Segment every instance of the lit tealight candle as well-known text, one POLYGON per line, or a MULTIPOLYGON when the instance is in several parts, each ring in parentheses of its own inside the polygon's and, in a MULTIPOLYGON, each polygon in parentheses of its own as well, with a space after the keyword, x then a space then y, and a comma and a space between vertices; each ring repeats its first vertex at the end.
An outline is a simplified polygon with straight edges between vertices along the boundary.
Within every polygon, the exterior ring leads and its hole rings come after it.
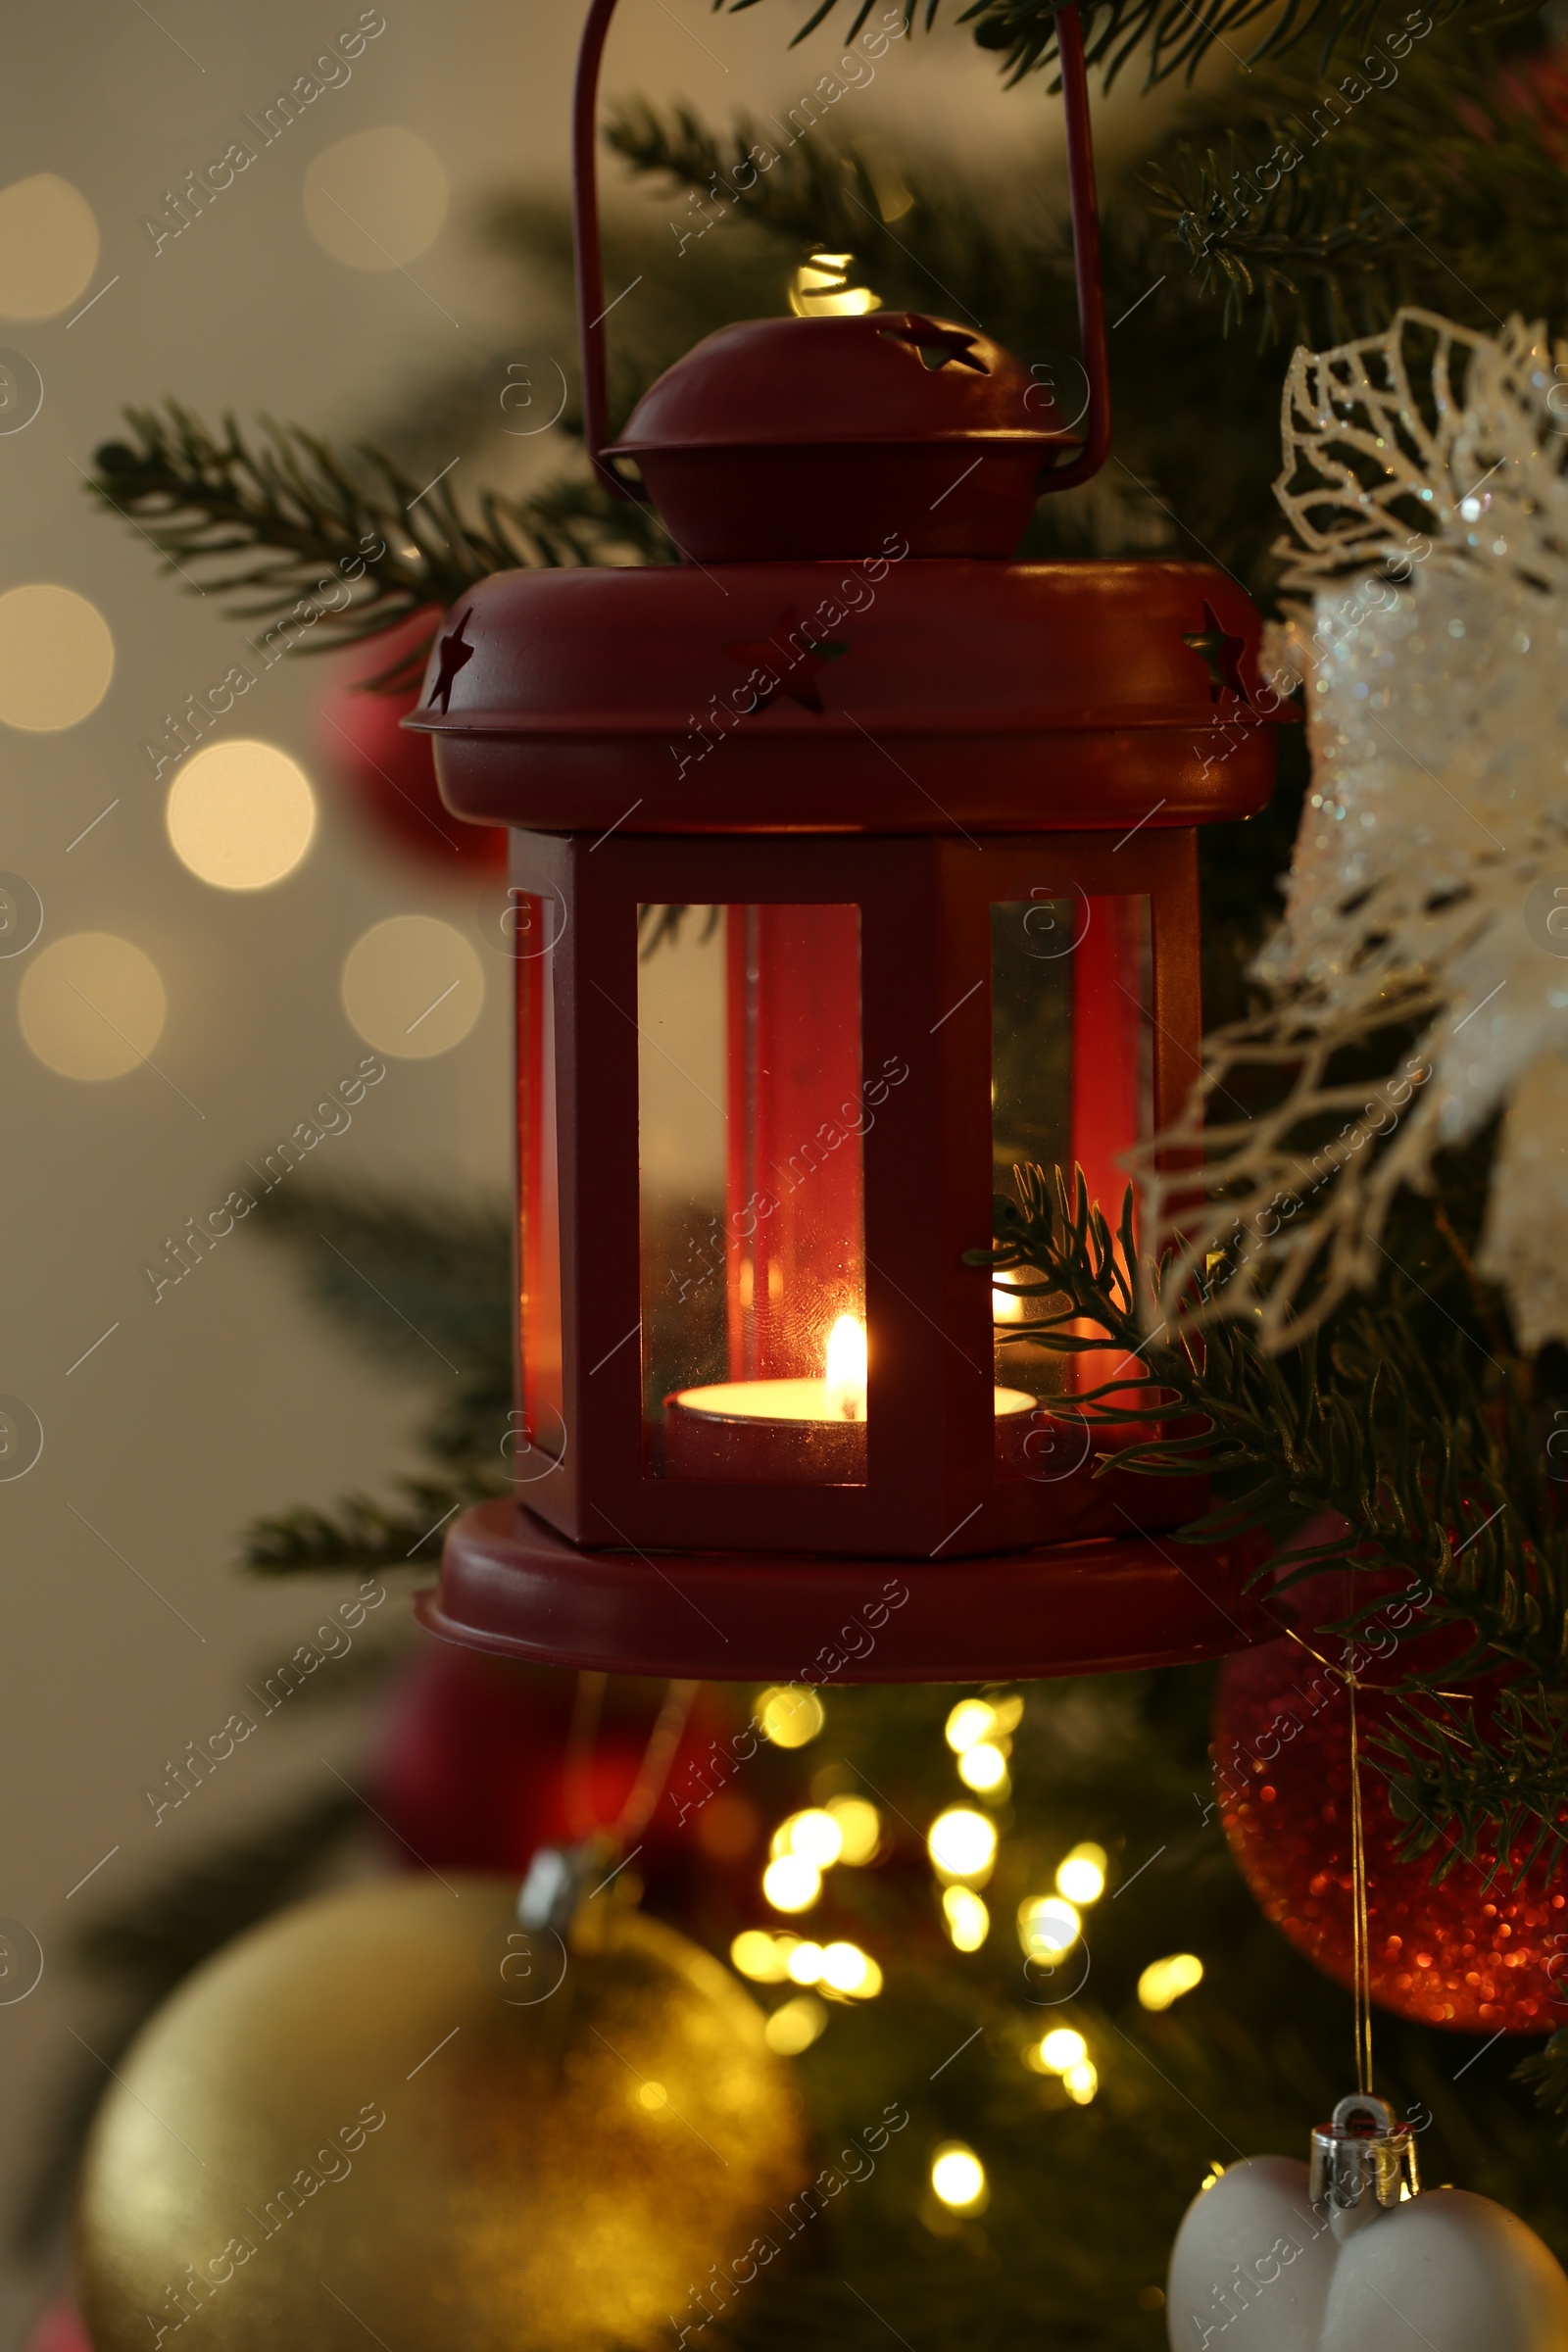
MULTIPOLYGON (((862 1484, 866 1465, 867 1339, 863 1323, 846 1313, 833 1324, 826 1345, 823 1376, 718 1383, 677 1392, 666 1399, 666 1470, 671 1476, 862 1484)), ((1022 1391, 998 1387, 994 1392, 999 1439, 1011 1455, 1039 1406, 1036 1397, 1022 1391)))

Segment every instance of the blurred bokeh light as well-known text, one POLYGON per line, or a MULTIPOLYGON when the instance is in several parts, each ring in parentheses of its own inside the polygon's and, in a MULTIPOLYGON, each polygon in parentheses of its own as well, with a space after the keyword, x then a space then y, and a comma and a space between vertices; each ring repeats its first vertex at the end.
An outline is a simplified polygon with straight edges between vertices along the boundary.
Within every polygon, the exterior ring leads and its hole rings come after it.
POLYGON ((141 950, 122 938, 99 931, 69 934, 43 949, 25 968, 19 996, 18 1014, 24 1040, 39 1061, 58 1074, 79 1080, 100 1081, 124 1075, 146 1059, 163 1032, 168 1001, 159 971, 141 950))
POLYGON ((302 191, 306 219, 312 232, 328 255, 350 267, 375 271, 400 267, 425 253, 445 223, 449 198, 446 173, 432 146, 413 131, 390 125, 361 131, 327 146, 308 167, 302 191))
POLYGON ((76 187, 53 172, 44 172, 17 180, 0 191, 0 316, 18 319, 49 319, 68 308, 84 291, 98 263, 99 233, 92 208, 76 187))
POLYGON ((166 820, 171 843, 184 865, 202 880, 224 890, 254 890, 269 887, 292 871, 307 854, 317 829, 317 807, 310 782, 296 761, 272 744, 244 738, 215 743, 198 752, 177 771, 167 802, 166 820))
POLYGON ((342 971, 342 1000, 347 1016, 360 1035, 380 1052, 400 1058, 426 1058, 451 1051, 469 1034, 483 1005, 484 982, 478 956, 470 943, 450 924, 426 914, 393 916, 370 927, 351 948, 342 971))
POLYGON ((115 646, 109 627, 92 602, 74 591, 52 583, 27 583, 0 595, 0 721, 28 732, 53 732, 74 726, 95 710, 108 690, 115 666, 115 646))

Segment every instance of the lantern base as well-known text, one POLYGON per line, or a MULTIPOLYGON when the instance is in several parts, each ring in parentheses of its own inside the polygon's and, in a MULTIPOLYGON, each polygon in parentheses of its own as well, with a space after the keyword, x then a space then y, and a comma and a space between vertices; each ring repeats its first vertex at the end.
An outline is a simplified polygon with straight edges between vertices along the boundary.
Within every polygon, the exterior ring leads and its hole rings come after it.
POLYGON ((460 1644, 541 1663, 617 1673, 721 1681, 957 1683, 1028 1679, 1191 1663, 1251 1646, 1279 1630, 1245 1587, 1269 1547, 1257 1535, 1228 1544, 1192 1546, 1147 1536, 1094 1540, 951 1561, 580 1548, 508 1498, 468 1508, 447 1533, 438 1587, 417 1596, 416 1612, 428 1631, 460 1644))

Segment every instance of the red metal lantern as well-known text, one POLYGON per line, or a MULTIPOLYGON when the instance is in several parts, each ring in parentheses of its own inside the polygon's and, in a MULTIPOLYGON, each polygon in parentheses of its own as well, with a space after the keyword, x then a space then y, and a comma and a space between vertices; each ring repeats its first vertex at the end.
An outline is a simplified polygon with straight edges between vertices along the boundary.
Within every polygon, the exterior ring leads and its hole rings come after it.
POLYGON ((1243 1646, 1255 1633, 1244 1587, 1256 1547, 1177 1547, 1167 1532, 1203 1508, 1204 1486, 1101 1474, 1086 1432, 1059 1408, 1069 1362, 1019 1336, 998 1350, 989 1274, 968 1264, 1015 1161, 1080 1162, 1102 1202, 1120 1201, 1119 1153, 1174 1114, 1199 1068, 1197 824, 1261 808, 1272 781, 1274 717, 1259 707, 1256 611, 1229 577, 1202 564, 1009 561, 1038 495, 1086 479, 1102 463, 1110 430, 1086 78, 1076 10, 1058 16, 1089 410, 1076 438, 1026 368, 979 331, 912 314, 750 321, 710 336, 646 394, 616 448, 607 448, 602 285, 592 154, 598 60, 614 0, 594 0, 575 99, 579 273, 587 447, 609 484, 655 500, 686 561, 672 567, 508 572, 481 583, 440 638, 419 714, 455 812, 514 828, 519 1161, 518 1500, 476 1508, 454 1524, 425 1623, 479 1647, 592 1667, 722 1678, 972 1680, 1178 1661, 1243 1646))

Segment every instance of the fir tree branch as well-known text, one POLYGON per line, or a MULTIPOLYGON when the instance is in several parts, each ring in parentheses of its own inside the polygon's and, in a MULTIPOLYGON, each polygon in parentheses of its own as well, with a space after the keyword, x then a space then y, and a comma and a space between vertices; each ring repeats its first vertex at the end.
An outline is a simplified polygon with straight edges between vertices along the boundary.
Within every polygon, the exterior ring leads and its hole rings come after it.
MULTIPOLYGON (((391 1678, 415 1656, 423 1638, 409 1614, 400 1613, 382 1638, 371 1638, 365 1626, 356 1633, 351 1649, 332 1649, 330 1676, 307 1667, 306 1679, 286 1685, 289 1717, 359 1702, 385 1690, 391 1678)), ((277 1674, 279 1662, 273 1651, 253 1658, 248 1684, 259 1691, 277 1674)))
MULTIPOLYGON (((1534 2088, 1539 2108, 1555 2116, 1568 2117, 1568 2028, 1552 2034, 1544 2049, 1524 2059, 1516 2069, 1514 2079, 1534 2088)), ((1559 2135, 1559 2144, 1568 2144, 1568 2122, 1559 2135)))
POLYGON ((1217 1541, 1264 1528, 1281 1544, 1268 1572, 1288 1586, 1333 1565, 1401 1573, 1442 1620, 1472 1631, 1464 1655, 1443 1667, 1445 1684, 1502 1669, 1555 1693, 1568 1691, 1568 1534, 1528 1411, 1510 1392, 1489 1396, 1476 1382, 1462 1329, 1446 1360, 1396 1301, 1350 1303, 1327 1332, 1290 1354, 1265 1355, 1239 1321, 1173 1343, 1144 1330, 1130 1187, 1116 1237, 1077 1174, 1074 1190, 1036 1167, 1014 1171, 1020 1198, 996 1200, 994 1251, 970 1253, 969 1262, 1029 1277, 1010 1286, 1046 1308, 1026 1325, 999 1325, 999 1342, 1019 1335, 1066 1353, 1104 1346, 1070 1328, 1088 1319, 1135 1368, 1055 1408, 1109 1427, 1146 1422, 1154 1408, 1184 1433, 1122 1446, 1105 1465, 1158 1477, 1204 1468, 1221 1495, 1214 1509, 1183 1532, 1187 1541, 1217 1541))
POLYGON ((736 220, 764 231, 793 263, 816 249, 849 248, 887 306, 955 314, 1021 346, 1055 326, 1075 340, 1075 303, 1068 253, 1059 225, 1049 214, 996 202, 996 191, 968 183, 932 160, 902 164, 896 176, 858 146, 822 131, 786 142, 779 125, 740 114, 721 131, 682 105, 662 109, 640 100, 612 112, 604 136, 639 174, 688 190, 697 208, 671 224, 676 237, 723 232, 736 220))
MULTIPOLYGON (((486 490, 466 514, 452 478, 420 486, 384 453, 358 443, 347 458, 302 427, 264 422, 259 438, 248 438, 231 416, 217 435, 189 411, 171 401, 165 410, 125 411, 134 441, 108 443, 97 452, 90 494, 147 537, 192 590, 221 596, 238 618, 267 621, 287 650, 323 650, 378 634, 419 611, 443 612, 487 575, 504 568, 581 564, 630 541, 667 546, 661 528, 591 483, 514 500, 486 490), (205 588, 187 567, 206 572, 205 588)), ((416 653, 378 682, 405 687, 423 662, 416 653)))
MULTIPOLYGON (((1398 20, 1378 0, 1287 0, 1283 9, 1270 0, 1088 0, 1083 9, 1086 58, 1091 67, 1102 69, 1107 89, 1137 51, 1147 48, 1146 87, 1184 71, 1190 78, 1216 44, 1231 48, 1227 35, 1238 34, 1264 20, 1266 30, 1249 53, 1247 63, 1283 53, 1315 36, 1324 64, 1339 47, 1356 47, 1398 20)), ((999 54, 1008 86, 1056 64, 1055 20, 1063 0, 971 0, 955 21, 970 27, 976 45, 999 54)), ((938 15, 940 0, 904 0, 905 27, 921 21, 929 31, 938 15)), ((843 38, 853 41, 869 21, 877 0, 849 0, 851 14, 843 38)), ((796 46, 837 12, 838 0, 819 0, 795 36, 796 46)), ((755 0, 730 0, 732 14, 757 4, 755 0)))
POLYGON ((399 1480, 394 1502, 351 1494, 327 1512, 308 1505, 253 1523, 244 1540, 243 1564, 266 1575, 350 1570, 382 1572, 438 1560, 444 1527, 459 1508, 512 1491, 513 1389, 511 1212, 500 1206, 392 1197, 382 1192, 318 1184, 269 1192, 256 1204, 262 1230, 292 1248, 313 1302, 379 1362, 433 1385, 439 1403, 425 1443, 445 1467, 435 1475, 399 1480))
MULTIPOLYGON (((383 1368, 390 1363, 411 1377, 431 1382, 440 1402, 426 1441, 442 1462, 468 1465, 486 1494, 488 1475, 501 1475, 513 1387, 511 1213, 501 1206, 461 1204, 318 1185, 270 1191, 256 1204, 260 1229, 292 1247, 310 1298, 383 1368)), ((285 1563, 301 1567, 314 1545, 332 1543, 323 1529, 302 1538, 306 1553, 285 1563)), ((337 1564, 354 1564, 368 1531, 361 1528, 337 1564)))
POLYGON ((295 1801, 242 1836, 152 1877, 126 1900, 97 1914, 78 1934, 74 1955, 89 1972, 131 1990, 148 2008, 165 1997, 192 1969, 232 1937, 266 1918, 312 1878, 364 1816, 359 1798, 335 1789, 330 1794, 295 1801))
POLYGON ((801 253, 848 244, 863 255, 867 231, 880 235, 885 226, 875 185, 864 160, 850 146, 828 136, 781 144, 777 126, 740 112, 722 133, 707 123, 686 104, 672 104, 663 110, 646 100, 633 100, 612 110, 603 132, 605 143, 643 175, 657 175, 707 200, 712 226, 723 226, 730 212, 759 223, 801 253))
POLYGON ((1417 1858, 1441 1844, 1443 1851, 1433 1882, 1438 1883, 1459 1862, 1485 1862, 1515 1883, 1550 1846, 1568 1844, 1568 1693, 1540 1684, 1512 1683, 1484 1704, 1427 1699, 1421 1712, 1401 1707, 1382 1732, 1378 1743, 1399 1776, 1390 1786, 1394 1811, 1406 1824, 1397 1848, 1404 1858, 1417 1858))
POLYGON ((1224 155, 1184 141, 1149 178, 1156 215, 1169 220, 1187 255, 1193 282, 1202 296, 1220 299, 1227 333, 1254 315, 1265 343, 1288 337, 1321 347, 1374 329, 1430 274, 1417 242, 1436 230, 1431 190, 1410 193, 1407 210, 1395 210, 1370 191, 1348 154, 1331 154, 1316 163, 1310 174, 1286 178, 1243 216, 1234 193, 1248 172, 1275 156, 1284 124, 1273 120, 1248 134, 1233 126, 1227 131, 1224 155))
POLYGON ((395 1483, 407 1502, 401 1507, 357 1494, 340 1500, 334 1514, 309 1505, 253 1522, 243 1541, 242 1564, 267 1576, 344 1571, 391 1571, 438 1562, 445 1529, 460 1508, 512 1492, 499 1451, 494 1473, 475 1468, 447 1478, 406 1478, 395 1483))
POLYGON ((1412 46, 1407 33, 1335 81, 1274 67, 1254 75, 1240 113, 1229 93, 1199 102, 1145 174, 1155 219, 1168 222, 1186 253, 1196 290, 1221 299, 1226 329, 1254 317, 1265 340, 1286 334, 1318 347, 1378 328, 1403 301, 1473 317, 1478 325, 1540 300, 1536 288, 1559 281, 1568 264, 1568 227, 1562 203, 1562 137, 1530 79, 1530 52, 1515 47, 1515 11, 1480 20, 1467 12, 1412 46))
POLYGON ((381 1363, 440 1381, 453 1376, 451 1358, 460 1375, 510 1378, 512 1336, 512 1230, 510 1209, 498 1202, 465 1204, 442 1199, 397 1196, 371 1186, 350 1188, 317 1182, 276 1188, 261 1196, 254 1211, 260 1232, 290 1247, 309 1298, 381 1363))

